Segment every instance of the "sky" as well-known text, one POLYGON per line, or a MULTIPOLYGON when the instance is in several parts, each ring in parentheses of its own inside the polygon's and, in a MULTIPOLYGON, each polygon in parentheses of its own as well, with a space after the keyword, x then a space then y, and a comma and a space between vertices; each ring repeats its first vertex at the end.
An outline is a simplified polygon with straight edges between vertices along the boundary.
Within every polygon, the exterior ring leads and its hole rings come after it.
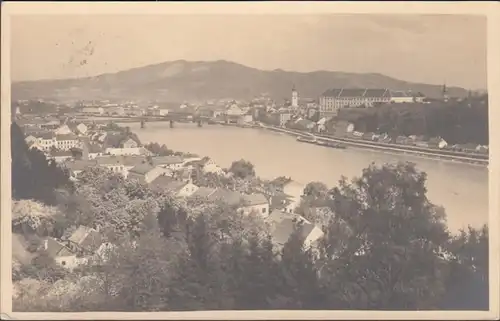
POLYGON ((322 70, 367 73, 379 73, 407 81, 460 86, 471 89, 486 89, 486 18, 480 16, 438 15, 358 15, 106 15, 35 15, 12 16, 11 21, 11 76, 13 81, 82 77, 123 70, 167 61, 182 60, 202 61, 227 60, 264 70, 280 69, 304 72, 322 70))

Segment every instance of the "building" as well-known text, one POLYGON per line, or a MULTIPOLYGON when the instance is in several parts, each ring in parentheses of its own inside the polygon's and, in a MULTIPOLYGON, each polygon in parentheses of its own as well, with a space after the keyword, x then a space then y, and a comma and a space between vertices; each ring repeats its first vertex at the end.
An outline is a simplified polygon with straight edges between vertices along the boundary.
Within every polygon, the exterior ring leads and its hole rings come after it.
POLYGON ((282 111, 284 112, 278 112, 273 115, 276 115, 277 117, 277 121, 280 127, 285 127, 288 122, 292 119, 292 115, 291 113, 287 111, 282 111))
POLYGON ((42 134, 37 137, 36 146, 39 148, 43 151, 47 151, 51 149, 52 147, 56 147, 57 145, 56 136, 52 133, 45 133, 43 134, 42 134))
POLYGON ((389 89, 351 89, 343 88, 341 89, 329 89, 322 94, 319 100, 319 108, 321 117, 327 116, 335 116, 340 108, 353 107, 358 107, 362 106, 371 107, 377 104, 389 103, 391 100, 391 95, 389 89))
POLYGON ((56 143, 55 147, 61 150, 69 150, 80 146, 80 141, 79 141, 77 136, 73 134, 59 134, 61 135, 56 135, 55 140, 56 138, 56 143))
POLYGON ((167 116, 169 113, 169 109, 163 108, 157 108, 159 109, 154 109, 153 111, 153 115, 156 116, 167 116))
POLYGON ((109 170, 115 173, 117 173, 121 174, 125 177, 127 177, 127 172, 125 169, 123 161, 124 160, 120 157, 112 156, 108 156, 106 157, 98 157, 95 159, 97 166, 108 169, 109 170))
POLYGON ((105 150, 104 149, 101 145, 87 141, 85 141, 82 145, 82 158, 84 159, 91 160, 97 158, 95 157, 100 157, 104 155, 105 154, 105 150))
POLYGON ((247 214, 253 213, 258 214, 265 218, 269 215, 269 202, 263 194, 258 193, 256 194, 243 195, 242 199, 242 203, 239 209, 242 213, 247 214))
POLYGON ((57 163, 62 163, 66 161, 70 160, 73 158, 73 154, 69 151, 62 151, 56 150, 58 151, 50 151, 48 158, 53 160, 57 163))
POLYGON ((161 175, 171 175, 172 172, 170 170, 159 167, 156 167, 148 163, 144 163, 135 166, 128 171, 127 179, 135 179, 142 183, 150 184, 154 180, 161 175))
POLYGON ((211 159, 207 157, 202 158, 204 159, 197 159, 188 161, 184 163, 184 167, 192 169, 196 167, 201 168, 204 173, 224 174, 224 170, 217 164, 211 159))
POLYGON ((76 131, 78 134, 85 135, 87 133, 88 129, 88 128, 85 124, 81 123, 76 126, 76 131))
POLYGON ((92 115, 103 115, 104 113, 104 109, 101 107, 85 107, 83 108, 82 108, 81 112, 85 114, 92 115))
POLYGON ((36 137, 32 135, 29 135, 25 137, 25 142, 29 145, 30 145, 38 140, 37 139, 36 137))
POLYGON ((177 197, 187 197, 191 196, 198 190, 197 186, 189 182, 182 181, 173 179, 173 178, 165 175, 161 175, 156 178, 150 183, 151 188, 158 191, 169 193, 177 197))
POLYGON ((125 109, 121 106, 109 106, 108 108, 107 106, 105 113, 110 116, 125 116, 125 109))
POLYGON ((131 147, 129 148, 106 148, 105 150, 105 154, 110 155, 118 156, 127 155, 142 155, 146 156, 150 154, 150 152, 144 148, 142 147, 131 147))
POLYGON ((178 170, 182 168, 184 163, 184 159, 182 157, 178 156, 157 156, 152 158, 152 165, 156 167, 159 167, 172 170, 178 170))
POLYGON ((83 171, 90 168, 97 166, 97 162, 94 160, 73 160, 65 162, 64 163, 64 167, 69 170, 70 176, 73 180, 78 179, 79 174, 83 171))
POLYGON ((270 226, 272 241, 275 246, 277 251, 280 251, 289 239, 292 234, 298 229, 299 229, 304 248, 307 249, 315 246, 317 242, 324 234, 321 228, 310 222, 300 215, 291 213, 285 213, 275 209, 268 217, 265 222, 270 226))
POLYGON ((139 144, 133 139, 132 138, 128 138, 121 144, 123 148, 134 148, 138 147, 139 144))
POLYGON ((54 131, 54 134, 59 135, 64 135, 73 134, 72 130, 71 130, 67 124, 61 126, 54 131))
POLYGON ((391 91, 391 95, 390 102, 393 103, 411 103, 416 102, 416 99, 411 92, 399 91, 391 91))
POLYGON ((448 146, 447 142, 442 138, 440 137, 433 137, 435 138, 431 138, 428 142, 428 146, 431 148, 437 148, 442 149, 448 146))

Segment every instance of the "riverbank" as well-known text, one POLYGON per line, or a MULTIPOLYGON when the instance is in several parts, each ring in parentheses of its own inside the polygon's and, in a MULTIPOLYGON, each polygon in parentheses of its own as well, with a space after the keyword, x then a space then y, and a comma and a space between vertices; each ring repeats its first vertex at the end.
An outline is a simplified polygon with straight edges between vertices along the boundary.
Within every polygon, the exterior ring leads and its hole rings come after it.
POLYGON ((234 160, 243 159, 250 161, 261 178, 269 180, 281 176, 290 176, 298 183, 304 186, 311 181, 322 181, 330 187, 336 186, 342 177, 350 178, 359 176, 363 169, 373 163, 378 165, 397 162, 411 162, 417 164, 418 169, 427 173, 428 196, 430 201, 445 208, 450 229, 455 231, 460 228, 466 228, 469 224, 476 227, 488 222, 488 169, 484 166, 475 166, 467 163, 447 161, 425 157, 419 157, 413 154, 394 153, 392 154, 367 148, 349 148, 345 149, 327 148, 296 141, 298 135, 263 129, 258 130, 251 128, 238 128, 231 126, 204 125, 200 128, 193 124, 179 124, 173 128, 161 123, 152 123, 141 129, 139 124, 123 124, 130 127, 131 131, 137 134, 142 143, 155 142, 167 145, 169 149, 208 156, 223 168, 228 168, 234 160))
POLYGON ((295 136, 314 137, 321 141, 333 142, 337 143, 344 144, 350 147, 369 149, 383 153, 396 154, 409 154, 418 157, 453 162, 458 162, 471 165, 487 167, 489 163, 488 155, 474 155, 462 156, 450 151, 446 151, 426 149, 410 146, 405 146, 375 142, 365 141, 358 141, 353 139, 337 137, 329 135, 314 134, 302 131, 262 124, 260 126, 254 125, 250 128, 258 128, 280 132, 295 136))

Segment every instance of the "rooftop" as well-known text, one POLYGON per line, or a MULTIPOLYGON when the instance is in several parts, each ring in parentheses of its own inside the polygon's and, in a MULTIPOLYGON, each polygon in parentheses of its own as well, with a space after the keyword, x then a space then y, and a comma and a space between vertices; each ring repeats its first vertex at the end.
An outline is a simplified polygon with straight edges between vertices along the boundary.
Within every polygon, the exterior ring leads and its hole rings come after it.
POLYGON ((348 98, 355 97, 375 98, 384 97, 389 97, 390 93, 388 89, 378 89, 356 88, 343 88, 339 89, 330 89, 324 92, 321 96, 328 97, 348 98))
POLYGON ((196 192, 192 194, 192 197, 208 198, 211 195, 216 191, 216 189, 205 187, 199 187, 196 191, 196 192))
POLYGON ((245 205, 248 206, 252 206, 256 205, 267 204, 268 202, 267 198, 262 194, 258 193, 256 194, 249 194, 243 195, 243 200, 245 205))
POLYGON ((134 173, 142 175, 144 175, 146 174, 155 168, 155 167, 148 163, 142 163, 135 166, 131 169, 129 171, 130 173, 134 173))
POLYGON ((161 165, 165 165, 178 164, 183 162, 183 158, 179 156, 158 156, 152 158, 154 167, 155 166, 161 165))

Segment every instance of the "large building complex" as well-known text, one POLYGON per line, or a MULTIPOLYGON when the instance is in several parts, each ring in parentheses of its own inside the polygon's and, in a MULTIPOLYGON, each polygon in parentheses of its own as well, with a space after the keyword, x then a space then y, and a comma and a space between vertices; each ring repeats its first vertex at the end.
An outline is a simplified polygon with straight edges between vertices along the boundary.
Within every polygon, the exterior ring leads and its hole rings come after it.
POLYGON ((377 104, 412 102, 419 102, 424 97, 421 93, 414 95, 410 92, 394 91, 387 89, 352 89, 342 88, 340 89, 330 89, 323 93, 319 100, 320 113, 324 116, 332 116, 337 114, 338 109, 349 107, 357 107, 361 106, 372 107, 377 104))

